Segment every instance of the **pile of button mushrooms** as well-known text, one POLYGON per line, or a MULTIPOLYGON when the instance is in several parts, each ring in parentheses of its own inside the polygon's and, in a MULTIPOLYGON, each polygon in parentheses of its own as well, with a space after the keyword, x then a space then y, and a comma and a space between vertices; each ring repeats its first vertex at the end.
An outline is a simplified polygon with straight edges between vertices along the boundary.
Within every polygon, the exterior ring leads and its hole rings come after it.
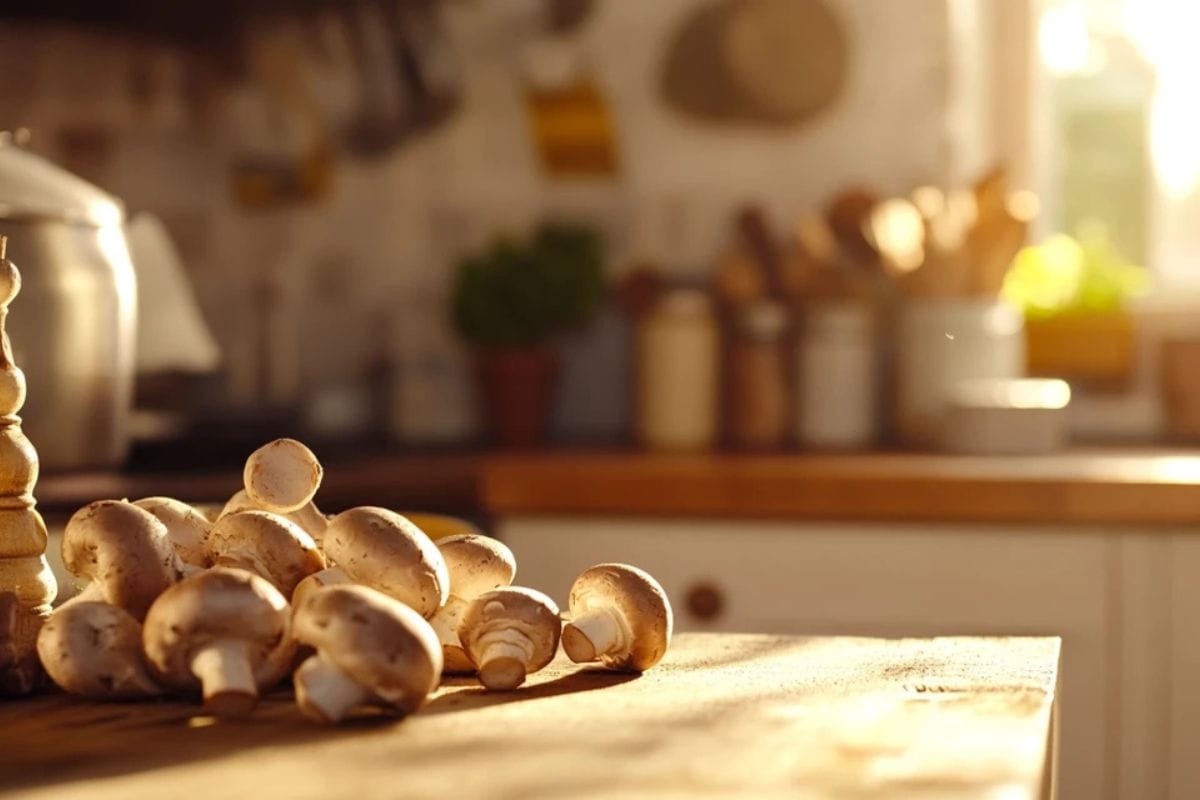
POLYGON ((373 706, 403 715, 417 710, 437 687, 443 674, 475 675, 487 690, 513 690, 554 658, 560 642, 570 660, 629 671, 644 671, 659 662, 671 641, 672 611, 662 587, 645 571, 623 564, 600 564, 581 573, 571 589, 566 624, 553 600, 535 589, 513 586, 517 563, 509 548, 461 521, 433 515, 404 515, 365 505, 327 518, 312 503, 324 472, 310 448, 292 439, 278 439, 253 452, 245 464, 243 488, 222 507, 193 506, 168 497, 97 501, 76 512, 66 526, 62 547, 65 566, 88 585, 54 612, 38 635, 38 653, 48 675, 65 691, 97 699, 138 699, 170 694, 199 695, 207 712, 223 718, 250 714, 261 694, 292 676, 298 708, 316 720, 338 723, 357 709, 373 706))

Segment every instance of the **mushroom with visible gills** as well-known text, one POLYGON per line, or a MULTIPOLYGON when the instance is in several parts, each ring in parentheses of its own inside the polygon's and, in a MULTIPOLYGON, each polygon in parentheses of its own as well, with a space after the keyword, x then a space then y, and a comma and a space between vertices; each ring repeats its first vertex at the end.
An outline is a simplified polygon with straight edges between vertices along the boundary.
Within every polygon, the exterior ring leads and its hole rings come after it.
POLYGON ((174 498, 155 496, 134 501, 134 505, 149 512, 157 518, 166 526, 169 538, 182 564, 184 574, 190 574, 210 566, 209 557, 206 547, 206 541, 212 524, 199 510, 188 504, 174 498))
POLYGON ((448 673, 469 673, 474 671, 474 665, 463 649, 458 634, 458 629, 470 601, 482 593, 511 584, 516 573, 516 562, 511 550, 498 540, 481 535, 468 534, 451 536, 434 541, 447 564, 450 590, 446 604, 431 617, 430 621, 438 635, 443 649, 444 670, 448 673))
POLYGON ((250 500, 261 508, 279 513, 295 512, 311 502, 323 479, 323 468, 311 450, 300 442, 289 438, 281 438, 268 443, 252 453, 246 461, 243 476, 245 489, 250 500))
POLYGON ((252 510, 239 512, 222 517, 213 525, 208 537, 207 548, 213 565, 244 569, 267 579, 286 597, 290 597, 299 583, 308 576, 326 568, 325 558, 311 537, 299 526, 280 515, 269 512, 252 510))
POLYGON ((147 661, 163 683, 180 690, 201 689, 205 708, 217 717, 245 716, 256 705, 260 691, 274 686, 288 674, 295 658, 295 643, 290 634, 290 609, 285 599, 269 581, 244 570, 216 567, 181 580, 161 595, 148 612, 143 629, 143 644, 147 661))
POLYGON ((611 563, 593 566, 579 575, 571 588, 569 603, 569 621, 562 633, 563 647, 569 657, 578 664, 597 661, 612 669, 641 672, 653 666, 660 661, 669 646, 673 624, 672 610, 666 594, 659 583, 645 571, 629 565, 611 563))
POLYGON ((158 596, 181 577, 182 566, 173 546, 166 526, 153 514, 126 501, 104 500, 94 502, 76 512, 69 520, 63 533, 62 554, 65 566, 73 575, 90 580, 90 584, 70 602, 102 601, 126 609, 136 620, 143 620, 151 604, 158 596))
POLYGON ((449 591, 449 578, 445 561, 437 547, 421 530, 402 515, 384 508, 364 506, 350 509, 332 518, 326 530, 324 548, 326 556, 354 582, 370 586, 408 605, 427 619, 446 603, 449 591))
POLYGON ((90 698, 120 700, 160 696, 164 691, 149 675, 142 652, 142 627, 126 610, 104 603, 83 601, 66 604, 52 614, 39 633, 36 650, 47 673, 56 684, 66 691, 90 698))
POLYGON ((313 592, 295 614, 294 631, 296 639, 318 651, 301 665, 294 675, 297 704, 306 715, 322 721, 338 722, 359 705, 385 706, 403 715, 417 710, 437 687, 442 669, 441 649, 431 625, 410 607, 367 586, 345 584, 323 587, 313 592))
POLYGON ((506 587, 482 593, 470 603, 464 614, 459 633, 462 646, 477 668, 481 683, 489 690, 512 690, 520 686, 528 675, 545 667, 553 658, 558 646, 561 630, 559 611, 553 600, 538 591, 522 587, 506 587))

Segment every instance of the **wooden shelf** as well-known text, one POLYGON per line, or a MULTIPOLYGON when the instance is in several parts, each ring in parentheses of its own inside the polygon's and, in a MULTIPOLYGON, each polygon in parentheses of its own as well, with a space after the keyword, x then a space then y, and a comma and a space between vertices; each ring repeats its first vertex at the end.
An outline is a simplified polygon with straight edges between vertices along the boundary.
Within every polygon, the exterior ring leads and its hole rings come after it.
POLYGON ((649 516, 815 520, 1187 525, 1200 524, 1200 451, 1093 451, 1038 457, 966 457, 906 454, 836 455, 660 455, 625 453, 498 455, 483 460, 480 494, 485 508, 495 516, 564 515, 649 516))

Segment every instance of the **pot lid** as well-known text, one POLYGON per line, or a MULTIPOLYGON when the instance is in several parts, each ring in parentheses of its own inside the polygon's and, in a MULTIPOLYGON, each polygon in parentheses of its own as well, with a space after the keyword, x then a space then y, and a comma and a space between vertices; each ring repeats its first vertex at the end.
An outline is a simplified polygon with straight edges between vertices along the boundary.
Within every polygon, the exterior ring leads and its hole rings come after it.
POLYGON ((49 219, 98 226, 121 224, 125 213, 122 204, 114 197, 47 160, 5 140, 0 138, 0 219, 18 220, 49 219))

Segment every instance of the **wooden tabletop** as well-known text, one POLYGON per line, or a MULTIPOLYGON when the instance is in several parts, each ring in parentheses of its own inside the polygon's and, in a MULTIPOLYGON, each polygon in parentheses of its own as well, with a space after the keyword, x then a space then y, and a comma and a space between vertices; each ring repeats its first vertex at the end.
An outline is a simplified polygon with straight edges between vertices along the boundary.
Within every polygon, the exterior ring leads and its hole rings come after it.
POLYGON ((1030 457, 980 457, 922 454, 804 455, 676 455, 629 453, 565 453, 491 456, 482 463, 480 495, 487 511, 498 516, 563 515, 655 516, 867 521, 983 522, 1073 524, 1200 525, 1200 455, 1195 451, 1090 451, 1030 457))
POLYGON ((1052 797, 1053 719, 1061 641, 1054 638, 960 638, 897 640, 688 634, 678 636, 663 664, 640 677, 582 669, 559 660, 517 692, 488 694, 466 678, 449 681, 421 712, 405 720, 370 715, 338 728, 304 720, 284 691, 274 694, 243 722, 216 722, 181 703, 99 704, 59 695, 0 703, 0 793, 18 790, 28 800, 161 800, 172 797, 317 799, 338 797, 485 798, 736 797, 1023 798, 1052 797))

